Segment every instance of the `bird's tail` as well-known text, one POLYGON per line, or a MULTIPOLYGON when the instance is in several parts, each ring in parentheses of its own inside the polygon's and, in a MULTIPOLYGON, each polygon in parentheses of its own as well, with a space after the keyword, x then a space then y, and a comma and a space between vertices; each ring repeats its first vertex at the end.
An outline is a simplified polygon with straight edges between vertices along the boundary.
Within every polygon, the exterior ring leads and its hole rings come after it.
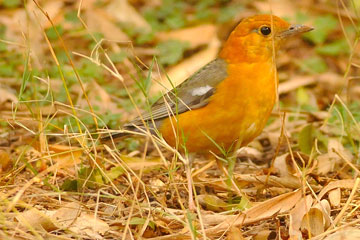
POLYGON ((122 138, 130 135, 130 133, 126 132, 116 132, 114 133, 109 133, 105 136, 102 136, 100 139, 101 143, 107 143, 112 141, 116 141, 122 138))

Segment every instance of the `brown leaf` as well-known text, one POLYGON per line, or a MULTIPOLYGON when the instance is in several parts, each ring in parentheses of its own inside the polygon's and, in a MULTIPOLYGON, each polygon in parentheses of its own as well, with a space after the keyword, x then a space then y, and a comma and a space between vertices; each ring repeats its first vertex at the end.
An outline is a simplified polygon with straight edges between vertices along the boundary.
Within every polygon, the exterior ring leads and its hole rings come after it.
MULTIPOLYGON (((99 84, 94 81, 92 81, 92 82, 88 84, 86 88, 89 92, 88 94, 88 98, 92 106, 100 106, 98 113, 105 113, 109 111, 113 113, 116 113, 121 111, 117 106, 111 99, 111 96, 106 92, 104 88, 102 88, 99 84)), ((82 99, 78 101, 78 105, 82 108, 86 108, 88 105, 88 101, 87 103, 86 99, 82 99)), ((81 91, 80 88, 79 91, 81 91)))
POLYGON ((150 89, 152 93, 158 93, 159 91, 166 92, 173 88, 171 84, 168 79, 169 78, 175 87, 181 83, 198 70, 216 57, 220 46, 220 42, 216 39, 209 45, 209 47, 201 51, 189 58, 188 58, 175 66, 169 69, 167 72, 168 77, 165 75, 161 76, 159 80, 152 85, 151 89, 150 89))
POLYGON ((325 228, 327 228, 329 227, 331 223, 331 219, 330 214, 331 208, 329 203, 328 200, 324 199, 320 201, 320 202, 313 206, 313 208, 317 208, 318 209, 322 212, 323 216, 324 224, 325 228))
POLYGON ((259 231, 254 237, 253 240, 264 240, 273 239, 271 235, 272 234, 274 234, 274 232, 269 230, 263 230, 259 231))
POLYGON ((317 208, 311 208, 308 214, 308 216, 305 216, 303 219, 302 227, 306 229, 310 232, 312 236, 316 236, 324 232, 325 227, 324 224, 324 219, 322 211, 321 211, 317 208))
POLYGON ((339 154, 345 158, 347 159, 351 159, 353 158, 351 153, 345 148, 344 147, 338 139, 330 138, 328 144, 328 153, 323 154, 318 156, 317 159, 318 163, 317 170, 317 174, 324 175, 331 171, 335 171, 333 170, 338 168, 336 167, 345 161, 339 156, 339 154))
POLYGON ((226 239, 229 240, 244 240, 244 237, 243 237, 241 232, 239 228, 235 227, 231 227, 226 239))
POLYGON ((109 15, 117 21, 125 23, 130 23, 144 31, 150 31, 151 29, 150 25, 148 23, 138 11, 130 4, 129 4, 127 0, 123 0, 119 1, 111 1, 109 5, 107 6, 106 10, 109 15))
MULTIPOLYGON (((49 152, 43 153, 44 157, 51 157, 51 158, 58 166, 58 168, 65 168, 81 162, 81 157, 84 151, 82 148, 70 147, 65 145, 53 144, 49 144, 48 147, 49 152)), ((36 141, 33 145, 33 146, 36 150, 40 151, 40 143, 36 141)))
POLYGON ((89 236, 92 239, 98 239, 102 238, 100 234, 106 233, 109 229, 108 224, 101 220, 96 218, 92 215, 85 213, 82 208, 81 205, 76 202, 66 203, 65 206, 59 209, 54 213, 53 218, 56 222, 57 226, 61 229, 68 229, 76 234, 85 235, 89 236))
POLYGON ((133 170, 137 170, 150 168, 156 167, 163 164, 163 162, 160 157, 153 158, 149 158, 143 159, 145 158, 132 157, 125 155, 121 155, 121 159, 127 164, 127 166, 133 170))
POLYGON ((339 180, 331 182, 321 190, 322 191, 318 194, 318 198, 320 199, 329 191, 338 188, 352 189, 354 187, 355 181, 354 179, 348 179, 344 180, 339 180))
POLYGON ((111 20, 106 12, 98 9, 95 10, 89 9, 85 12, 85 18, 88 29, 91 33, 102 33, 106 39, 126 42, 130 41, 126 34, 122 32, 120 28, 111 20))
POLYGON ((20 214, 16 216, 16 218, 23 227, 27 229, 32 228, 34 228, 38 230, 44 230, 49 232, 58 229, 49 215, 51 215, 51 213, 38 210, 38 209, 33 208, 20 214))
POLYGON ((326 237, 324 240, 353 240, 360 239, 360 230, 356 228, 348 228, 341 230, 337 231, 334 233, 326 237))
POLYGON ((330 190, 328 194, 328 197, 331 205, 335 207, 338 207, 340 205, 341 197, 341 189, 339 188, 335 188, 337 189, 330 190))
MULTIPOLYGON (((18 101, 16 96, 11 92, 9 91, 11 90, 5 90, 7 89, 0 88, 0 106, 3 106, 4 103, 6 102, 17 103, 18 101)), ((0 109, 3 108, 1 107, 0 107, 0 109)))
POLYGON ((217 212, 227 210, 228 207, 229 209, 229 204, 228 204, 216 196, 214 195, 198 195, 198 200, 201 205, 207 209, 210 210, 217 212))
POLYGON ((297 7, 294 5, 295 1, 281 0, 277 0, 275 1, 271 1, 271 5, 269 2, 265 1, 253 1, 252 3, 255 7, 257 9, 261 12, 267 12, 271 11, 276 15, 281 17, 290 16, 295 16, 297 7))
POLYGON ((290 216, 289 233, 290 237, 298 238, 301 239, 302 235, 301 231, 300 230, 302 221, 305 215, 307 214, 311 207, 313 202, 313 199, 311 195, 307 195, 306 197, 301 199, 290 212, 290 216))
POLYGON ((56 221, 56 225, 61 229, 65 229, 71 226, 71 225, 77 218, 80 215, 81 211, 81 205, 76 202, 71 202, 65 204, 53 214, 52 218, 56 221))
POLYGON ((91 238, 92 239, 102 239, 101 235, 105 234, 110 228, 108 224, 104 221, 95 217, 96 216, 92 215, 82 212, 81 214, 76 220, 68 229, 78 234, 85 234, 91 238))
POLYGON ((245 220, 250 223, 251 222, 252 222, 271 217, 278 213, 283 213, 289 210, 294 207, 297 202, 301 199, 301 191, 293 191, 295 192, 286 193, 261 203, 251 208, 244 212, 246 216, 245 220))
MULTIPOLYGON (((301 191, 297 190, 297 191, 286 193, 258 204, 251 208, 236 216, 227 216, 224 218, 218 218, 222 222, 218 222, 218 225, 211 228, 206 231, 210 234, 214 234, 223 231, 227 229, 231 226, 240 226, 246 224, 254 223, 255 222, 273 217, 274 215, 283 213, 293 208, 296 203, 300 200, 302 195, 301 191)), ((215 224, 215 221, 211 222, 215 224)))
POLYGON ((0 149, 0 174, 4 171, 6 171, 11 165, 11 160, 8 152, 5 151, 0 149))
POLYGON ((317 80, 315 76, 298 76, 293 78, 289 81, 283 82, 279 84, 278 92, 281 94, 287 93, 301 87, 309 85, 314 84, 317 80))
POLYGON ((191 48, 195 48, 199 46, 209 44, 215 38, 216 40, 216 34, 217 30, 215 25, 209 24, 203 24, 205 25, 201 25, 194 27, 171 31, 172 32, 161 32, 157 33, 156 38, 160 41, 165 41, 173 39, 181 41, 188 42, 189 43, 191 48))

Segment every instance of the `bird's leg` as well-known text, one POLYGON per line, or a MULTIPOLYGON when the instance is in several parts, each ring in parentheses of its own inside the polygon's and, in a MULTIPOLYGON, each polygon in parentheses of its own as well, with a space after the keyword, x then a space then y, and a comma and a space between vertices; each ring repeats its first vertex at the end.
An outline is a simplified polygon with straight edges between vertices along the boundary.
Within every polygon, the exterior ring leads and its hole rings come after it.
POLYGON ((189 203, 189 208, 191 211, 195 211, 196 209, 196 208, 193 197, 193 183, 191 173, 191 168, 193 160, 195 156, 193 154, 189 154, 186 160, 185 167, 187 179, 189 196, 188 205, 189 203))
MULTIPOLYGON (((249 200, 247 196, 243 193, 239 187, 239 185, 236 180, 236 179, 233 174, 233 172, 230 172, 229 174, 229 169, 224 166, 222 160, 218 158, 216 158, 216 162, 218 166, 218 167, 222 172, 228 179, 230 183, 230 185, 232 185, 234 189, 238 194, 240 196, 246 201, 249 202, 249 200)), ((226 159, 229 161, 228 164, 235 164, 235 162, 230 163, 230 161, 236 161, 237 151, 234 151, 232 155, 226 159)), ((239 150, 242 148, 238 147, 240 148, 234 148, 239 150)), ((232 167, 234 167, 233 165, 232 167)))

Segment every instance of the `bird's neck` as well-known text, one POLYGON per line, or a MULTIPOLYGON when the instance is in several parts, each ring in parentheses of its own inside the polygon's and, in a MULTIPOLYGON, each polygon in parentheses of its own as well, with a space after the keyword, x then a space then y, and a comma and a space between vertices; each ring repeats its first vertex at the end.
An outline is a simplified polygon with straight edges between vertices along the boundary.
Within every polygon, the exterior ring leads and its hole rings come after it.
POLYGON ((277 47, 263 45, 265 44, 261 42, 256 42, 256 39, 246 38, 248 39, 240 38, 233 34, 231 34, 228 40, 227 40, 219 54, 219 57, 225 60, 229 63, 246 63, 267 62, 275 60, 275 54, 277 47))

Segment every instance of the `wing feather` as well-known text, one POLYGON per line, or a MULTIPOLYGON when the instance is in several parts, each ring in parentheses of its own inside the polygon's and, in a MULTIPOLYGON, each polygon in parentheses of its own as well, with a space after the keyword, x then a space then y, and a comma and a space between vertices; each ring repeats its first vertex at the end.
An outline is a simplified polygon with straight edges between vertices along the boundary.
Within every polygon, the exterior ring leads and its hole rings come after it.
MULTIPOLYGON (((190 110, 203 107, 207 105, 210 97, 215 93, 216 86, 227 77, 227 64, 224 59, 217 58, 206 65, 174 89, 165 94, 153 104, 149 112, 144 112, 142 115, 142 119, 146 122, 151 123, 151 118, 156 122, 169 116, 169 113, 179 114, 190 110)), ((139 126, 143 125, 140 116, 131 121, 123 127, 130 127, 135 125, 139 126)))

